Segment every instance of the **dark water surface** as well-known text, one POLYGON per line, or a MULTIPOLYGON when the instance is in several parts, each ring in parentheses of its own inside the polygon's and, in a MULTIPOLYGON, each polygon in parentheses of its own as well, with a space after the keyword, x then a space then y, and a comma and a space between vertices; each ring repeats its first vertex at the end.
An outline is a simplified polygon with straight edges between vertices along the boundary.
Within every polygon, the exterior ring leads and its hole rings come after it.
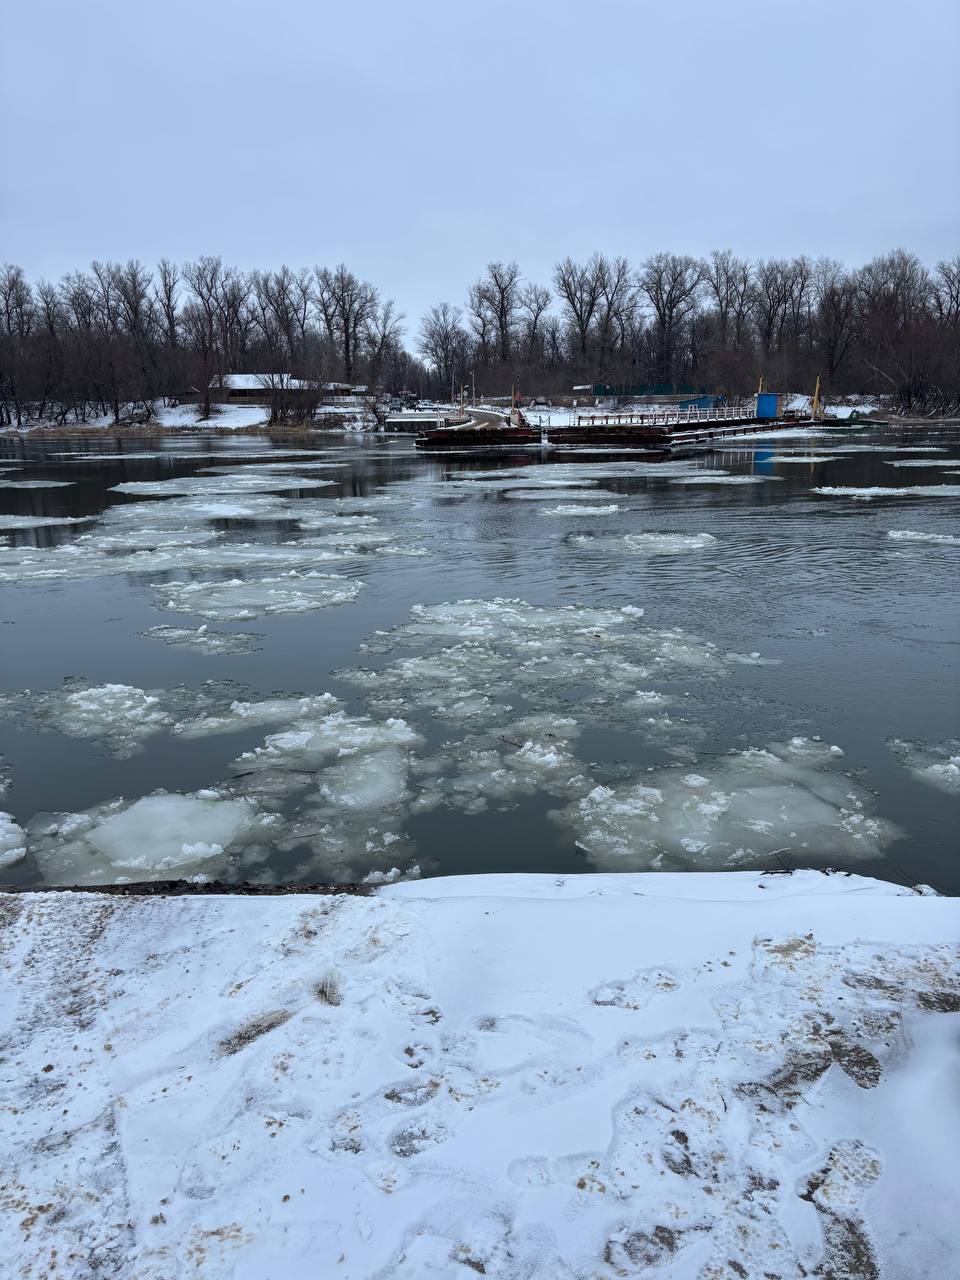
MULTIPOLYGON (((609 474, 618 454, 418 456, 409 440, 318 435, 307 443, 249 437, 75 438, 0 442, 0 515, 89 521, 0 530, 2 691, 14 696, 0 730, 10 784, 0 803, 24 828, 41 813, 78 813, 115 798, 210 788, 238 773, 237 757, 288 726, 280 722, 197 739, 156 732, 119 755, 102 734, 71 736, 29 699, 61 690, 66 679, 176 693, 177 719, 189 716, 190 697, 208 681, 230 681, 236 698, 332 692, 351 714, 385 719, 364 690, 333 672, 415 656, 413 647, 370 658, 357 649, 372 633, 406 623, 413 605, 506 597, 538 606, 643 607, 643 626, 679 630, 714 644, 720 654, 761 655, 764 665, 736 661, 720 681, 645 678, 638 686, 689 699, 677 731, 655 731, 609 702, 582 718, 575 750, 588 778, 579 791, 538 789, 480 806, 412 804, 427 775, 413 771, 404 800, 370 808, 370 823, 399 836, 396 860, 355 842, 337 867, 297 843, 228 865, 227 875, 306 881, 418 863, 423 873, 594 870, 574 828, 549 816, 597 784, 613 785, 668 766, 704 773, 729 753, 814 735, 843 748, 843 767, 871 796, 875 813, 902 833, 860 859, 789 841, 768 865, 832 865, 960 892, 959 794, 931 785, 888 745, 893 738, 933 749, 960 737, 960 544, 891 539, 890 530, 960 537, 959 428, 902 431, 882 428, 742 443, 688 464, 692 471, 763 477, 760 483, 685 484, 669 474, 609 474), (317 563, 317 571, 366 584, 354 601, 307 612, 225 621, 164 609, 154 588, 189 578, 214 584, 287 571, 203 564, 170 568, 159 553, 126 573, 18 581, 17 548, 56 549, 108 530, 113 509, 136 507, 122 528, 150 527, 156 507, 183 499, 115 492, 117 483, 174 480, 230 463, 251 476, 265 460, 336 482, 324 488, 220 496, 209 501, 266 502, 260 518, 218 516, 185 522, 184 529, 219 533, 215 547, 297 544, 300 513, 373 514, 390 548, 423 547, 421 556, 367 548, 361 558, 317 563), (216 632, 259 634, 255 651, 213 656, 143 635, 157 624, 194 629, 205 622, 216 632), (715 543, 676 554, 628 551, 624 536, 664 532, 713 536, 715 543), (526 488, 512 469, 555 462, 578 469, 554 496, 545 496, 542 471, 526 488), (812 492, 820 486, 915 488, 918 493, 865 499, 812 492), (550 507, 617 504, 617 512, 545 514, 550 507), (8 487, 25 480, 68 481, 63 488, 8 487), (832 461, 778 462, 801 451, 832 461), (338 461, 336 470, 310 472, 310 461, 338 461), (929 466, 892 467, 889 462, 927 458, 929 466), (502 485, 486 473, 511 468, 502 485), (372 499, 356 510, 340 498, 372 499), (921 490, 953 485, 955 494, 921 490)), ((415 754, 439 757, 441 777, 458 771, 445 745, 475 731, 420 707, 397 711, 426 739, 415 754)), ((7 883, 38 882, 37 864, 31 855, 0 872, 7 883)), ((539 708, 528 688, 512 700, 514 719, 539 708)), ((485 724, 480 735, 503 754, 502 735, 485 724)))

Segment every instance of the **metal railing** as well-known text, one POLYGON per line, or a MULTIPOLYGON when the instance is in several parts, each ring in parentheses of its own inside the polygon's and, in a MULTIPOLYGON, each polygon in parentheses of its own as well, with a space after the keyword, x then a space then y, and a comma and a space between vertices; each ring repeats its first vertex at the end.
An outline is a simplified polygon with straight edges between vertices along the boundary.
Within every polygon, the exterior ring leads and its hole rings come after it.
POLYGON ((685 426, 701 423, 754 420, 756 416, 754 406, 748 405, 727 405, 709 408, 693 406, 686 408, 663 409, 650 412, 636 412, 595 414, 577 414, 576 427, 632 425, 650 427, 685 426))

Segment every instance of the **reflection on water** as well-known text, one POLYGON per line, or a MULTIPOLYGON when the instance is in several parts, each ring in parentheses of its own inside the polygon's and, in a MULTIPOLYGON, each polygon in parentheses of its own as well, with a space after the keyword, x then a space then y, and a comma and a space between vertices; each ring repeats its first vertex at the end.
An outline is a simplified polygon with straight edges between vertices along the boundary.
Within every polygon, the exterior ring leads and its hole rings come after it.
POLYGON ((898 435, 887 428, 737 443, 701 459, 656 461, 606 451, 418 456, 409 440, 318 435, 305 444, 242 438, 81 438, 0 442, 0 572, 4 650, 0 735, 9 785, 1 804, 27 832, 28 854, 3 870, 8 883, 197 874, 270 881, 503 870, 832 865, 958 891, 955 833, 960 777, 957 670, 960 497, 955 495, 960 433, 949 428, 898 435))

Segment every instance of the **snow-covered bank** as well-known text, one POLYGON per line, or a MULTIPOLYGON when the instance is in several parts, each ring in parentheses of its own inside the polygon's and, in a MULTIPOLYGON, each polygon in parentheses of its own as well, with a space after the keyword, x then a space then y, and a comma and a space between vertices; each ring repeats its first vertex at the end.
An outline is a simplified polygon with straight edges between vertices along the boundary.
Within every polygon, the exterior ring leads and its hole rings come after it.
POLYGON ((505 1280, 598 1280, 615 1277, 935 1277, 949 1275, 960 1232, 950 1205, 960 1172, 954 1063, 959 997, 954 947, 960 928, 958 903, 854 876, 730 874, 460 877, 394 885, 371 897, 143 898, 47 894, 2 897, 4 1085, 2 1136, 6 1204, 0 1234, 11 1275, 99 1275, 154 1280, 196 1275, 254 1280, 464 1277, 472 1272, 505 1280))

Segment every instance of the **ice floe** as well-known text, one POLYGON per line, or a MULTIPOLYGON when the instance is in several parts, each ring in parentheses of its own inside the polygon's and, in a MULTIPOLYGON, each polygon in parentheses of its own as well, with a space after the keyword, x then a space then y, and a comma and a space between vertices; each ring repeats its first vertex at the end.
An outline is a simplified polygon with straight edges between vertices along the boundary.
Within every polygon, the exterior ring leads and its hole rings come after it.
POLYGON ((893 467, 902 468, 918 468, 941 467, 951 465, 952 460, 943 458, 920 458, 918 459, 896 460, 885 460, 885 464, 893 467))
POLYGON ((179 722, 174 726, 173 733, 186 738, 197 738, 235 732, 254 727, 275 724, 285 724, 325 714, 337 704, 337 699, 327 692, 318 696, 276 697, 254 701, 233 700, 228 707, 179 722))
POLYGON ((74 482, 68 481, 45 480, 36 479, 34 480, 0 480, 0 488, 27 490, 58 489, 71 486, 74 482))
POLYGON ((901 762, 919 780, 950 794, 960 795, 960 740, 952 740, 938 744, 926 744, 891 738, 887 744, 901 762))
POLYGON ((277 820, 274 815, 262 815, 247 797, 229 798, 215 790, 204 790, 191 794, 157 793, 129 803, 119 799, 76 814, 39 815, 28 826, 28 845, 46 882, 57 884, 99 884, 127 880, 148 880, 222 871, 229 853, 251 842, 270 838, 277 820))
POLYGON ((189 647, 209 656, 216 656, 249 653, 261 648, 262 634, 254 633, 213 631, 205 624, 195 629, 159 625, 148 629, 143 634, 151 638, 158 639, 169 645, 189 647))
POLYGON ((893 825, 873 815, 873 797, 865 788, 844 774, 838 766, 843 752, 816 739, 795 738, 785 744, 737 752, 698 766, 695 772, 672 768, 652 771, 631 782, 613 786, 599 786, 561 813, 577 834, 577 844, 599 869, 714 869, 769 865, 778 857, 829 862, 831 858, 876 856, 898 833, 893 825))
POLYGON ((778 455, 764 460, 766 461, 781 464, 794 464, 822 463, 840 460, 840 455, 836 454, 798 454, 794 455, 778 455))
POLYGON ((605 551, 620 551, 641 555, 670 555, 708 549, 717 544, 717 538, 707 533, 689 534, 662 532, 626 534, 621 537, 598 536, 587 534, 574 534, 567 539, 570 544, 605 551))
POLYGON ((351 602, 356 598, 364 586, 363 582, 330 575, 292 572, 284 576, 234 580, 219 582, 175 582, 155 585, 154 589, 162 606, 173 611, 190 613, 215 620, 245 620, 264 615, 297 614, 351 602))
POLYGON ((704 471, 696 474, 684 475, 671 477, 672 482, 678 484, 706 484, 729 485, 743 485, 776 481, 779 477, 768 475, 747 475, 729 474, 722 471, 704 471))
POLYGON ((542 509, 542 514, 549 516, 577 516, 606 515, 615 514, 620 509, 618 504, 593 505, 585 502, 578 503, 564 503, 552 508, 542 509))
POLYGON ((960 546, 960 536, 907 530, 892 530, 887 532, 887 537, 900 542, 950 546, 960 546))
POLYGON ((960 485, 917 485, 910 487, 875 486, 864 487, 838 486, 815 487, 811 492, 826 496, 848 497, 857 500, 870 500, 881 497, 960 497, 960 485))
POLYGON ((133 496, 192 496, 196 497, 281 491, 297 489, 316 489, 338 484, 336 480, 299 475, 289 475, 278 473, 267 475, 248 474, 244 468, 238 473, 229 468, 227 475, 201 475, 158 481, 136 481, 122 482, 112 487, 112 491, 133 496))
POLYGON ((10 866, 23 859, 26 854, 26 832, 17 824, 12 815, 6 812, 0 812, 0 869, 10 866))
POLYGON ((170 727, 173 719, 163 708, 159 694, 121 683, 93 685, 80 681, 70 681, 63 690, 0 696, 0 715, 25 717, 30 714, 41 727, 51 727, 71 737, 101 739, 115 755, 128 755, 137 750, 142 740, 170 727))
POLYGON ((0 515, 0 532, 20 530, 53 526, 86 523, 96 517, 90 516, 77 517, 61 516, 0 515))

